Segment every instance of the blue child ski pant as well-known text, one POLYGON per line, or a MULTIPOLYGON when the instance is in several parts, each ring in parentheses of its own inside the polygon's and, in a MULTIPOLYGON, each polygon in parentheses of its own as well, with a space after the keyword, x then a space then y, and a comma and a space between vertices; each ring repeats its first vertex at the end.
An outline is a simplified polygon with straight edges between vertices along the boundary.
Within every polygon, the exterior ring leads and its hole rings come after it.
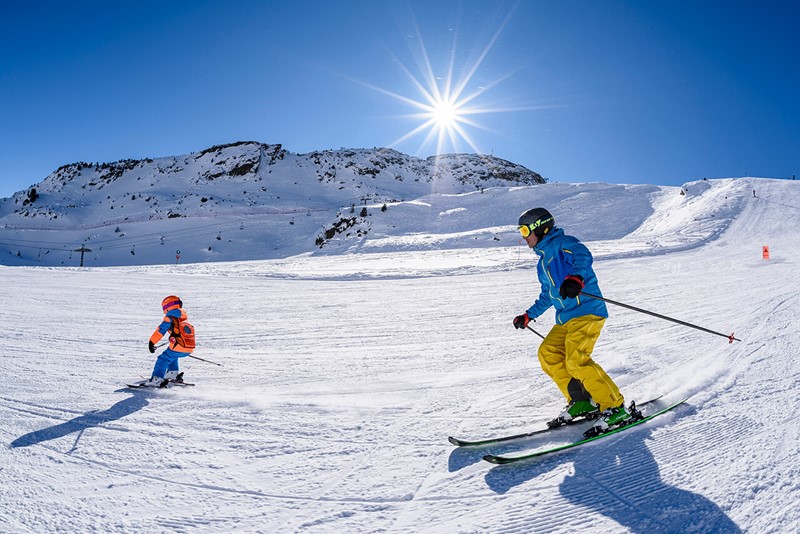
POLYGON ((574 318, 561 325, 555 324, 539 347, 538 355, 541 366, 545 373, 552 378, 569 403, 571 402, 569 384, 574 379, 580 382, 602 411, 623 404, 624 399, 617 386, 601 367, 590 357, 605 322, 605 318, 593 315, 587 315, 574 318))
POLYGON ((165 349, 158 357, 155 363, 152 376, 155 377, 164 378, 166 371, 179 371, 179 358, 184 357, 189 355, 189 353, 178 352, 170 349, 165 349))

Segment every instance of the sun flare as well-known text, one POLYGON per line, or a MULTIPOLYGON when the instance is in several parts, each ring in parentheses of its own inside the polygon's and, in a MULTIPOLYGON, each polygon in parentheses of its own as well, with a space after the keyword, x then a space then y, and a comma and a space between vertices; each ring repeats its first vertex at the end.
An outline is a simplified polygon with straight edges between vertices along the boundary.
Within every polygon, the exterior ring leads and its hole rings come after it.
POLYGON ((414 138, 422 137, 417 153, 433 151, 438 155, 450 151, 461 152, 466 144, 475 153, 482 153, 472 133, 476 129, 496 133, 473 119, 474 115, 522 111, 536 109, 530 106, 518 107, 500 107, 487 102, 483 95, 512 75, 507 74, 494 80, 478 82, 473 79, 479 71, 485 71, 482 67, 493 46, 499 38, 512 13, 509 12, 487 43, 469 64, 457 65, 457 44, 459 37, 457 28, 453 33, 453 41, 447 52, 448 60, 440 73, 436 72, 416 23, 412 33, 415 37, 416 49, 415 54, 419 74, 414 73, 397 57, 393 57, 394 64, 400 67, 417 92, 416 98, 359 81, 363 85, 389 96, 414 108, 417 112, 398 116, 419 123, 388 146, 393 148, 414 138))

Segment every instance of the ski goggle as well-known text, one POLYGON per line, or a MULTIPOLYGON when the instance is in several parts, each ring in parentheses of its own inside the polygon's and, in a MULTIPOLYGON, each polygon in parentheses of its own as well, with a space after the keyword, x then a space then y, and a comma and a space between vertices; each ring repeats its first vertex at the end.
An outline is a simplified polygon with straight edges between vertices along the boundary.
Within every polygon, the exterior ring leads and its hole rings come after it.
POLYGON ((171 301, 162 305, 162 309, 165 311, 169 308, 176 305, 180 307, 181 305, 182 307, 182 301, 178 300, 174 300, 176 301, 171 301))
POLYGON ((523 225, 518 227, 518 229, 523 238, 526 238, 538 228, 543 225, 553 221, 553 217, 550 217, 546 219, 541 219, 529 225, 523 225))

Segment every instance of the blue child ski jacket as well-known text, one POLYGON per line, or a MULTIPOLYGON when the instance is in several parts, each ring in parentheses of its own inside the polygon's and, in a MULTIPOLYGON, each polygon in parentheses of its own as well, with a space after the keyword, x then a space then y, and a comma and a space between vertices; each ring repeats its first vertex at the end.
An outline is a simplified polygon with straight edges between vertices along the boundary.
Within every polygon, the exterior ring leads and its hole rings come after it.
POLYGON ((533 249, 539 257, 537 272, 541 287, 541 293, 535 302, 527 311, 528 316, 533 319, 540 316, 552 305, 556 311, 556 322, 561 325, 576 317, 591 315, 608 318, 607 307, 603 301, 579 295, 575 298, 561 299, 559 292, 560 286, 568 275, 577 275, 583 278, 585 292, 602 297, 595 272, 592 268, 593 257, 587 247, 576 238, 565 234, 561 228, 556 227, 549 231, 533 249))

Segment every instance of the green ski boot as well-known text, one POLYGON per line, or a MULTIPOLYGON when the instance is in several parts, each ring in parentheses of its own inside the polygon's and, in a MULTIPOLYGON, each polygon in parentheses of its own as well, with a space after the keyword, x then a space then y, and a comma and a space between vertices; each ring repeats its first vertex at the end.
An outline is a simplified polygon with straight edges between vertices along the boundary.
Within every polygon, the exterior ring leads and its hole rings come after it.
POLYGON ((619 406, 612 408, 603 411, 600 418, 583 435, 588 438, 596 436, 604 433, 616 427, 624 426, 634 420, 634 415, 630 413, 623 403, 619 406))
POLYGON ((600 415, 598 405, 591 399, 583 401, 578 401, 570 402, 564 409, 559 416, 547 423, 548 427, 553 428, 572 422, 575 418, 593 419, 600 415))

